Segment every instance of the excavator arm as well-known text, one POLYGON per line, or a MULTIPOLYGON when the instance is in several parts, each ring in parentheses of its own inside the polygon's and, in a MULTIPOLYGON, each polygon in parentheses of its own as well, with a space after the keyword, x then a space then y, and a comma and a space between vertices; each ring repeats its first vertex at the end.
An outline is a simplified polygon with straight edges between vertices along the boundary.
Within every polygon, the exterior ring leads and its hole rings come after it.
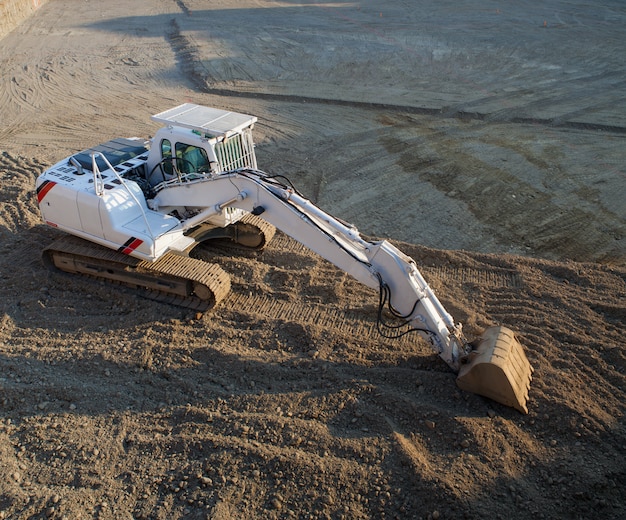
POLYGON ((156 187, 157 194, 149 203, 150 207, 161 212, 173 211, 192 215, 181 223, 187 230, 230 207, 240 208, 260 217, 329 261, 365 285, 380 290, 379 331, 387 337, 396 337, 414 331, 427 340, 437 354, 458 374, 457 383, 462 389, 485 396, 526 413, 532 368, 512 331, 504 327, 489 327, 481 337, 470 344, 464 337, 461 324, 455 323, 424 279, 413 260, 387 241, 370 241, 363 239, 356 228, 324 212, 302 196, 280 176, 272 176, 258 170, 242 169, 223 173, 201 175, 165 182, 156 187), (385 306, 395 320, 390 326, 383 312, 385 306))

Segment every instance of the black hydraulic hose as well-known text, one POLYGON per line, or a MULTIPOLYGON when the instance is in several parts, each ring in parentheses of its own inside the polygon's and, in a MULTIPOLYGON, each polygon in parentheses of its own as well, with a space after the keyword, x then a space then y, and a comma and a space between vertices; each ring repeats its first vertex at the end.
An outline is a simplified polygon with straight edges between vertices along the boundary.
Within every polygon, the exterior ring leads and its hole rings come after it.
POLYGON ((425 333, 432 337, 436 337, 436 333, 428 329, 412 327, 408 324, 407 318, 412 315, 421 300, 417 299, 408 315, 401 315, 391 304, 391 292, 389 287, 383 280, 380 274, 376 273, 379 280, 379 303, 377 315, 377 329, 380 335, 388 339, 398 339, 410 333, 419 332, 425 333), (383 313, 386 306, 395 318, 405 320, 404 322, 397 324, 391 324, 385 320, 383 313), (403 327, 411 327, 403 331, 398 331, 403 327), (394 331, 393 333, 388 331, 394 331))

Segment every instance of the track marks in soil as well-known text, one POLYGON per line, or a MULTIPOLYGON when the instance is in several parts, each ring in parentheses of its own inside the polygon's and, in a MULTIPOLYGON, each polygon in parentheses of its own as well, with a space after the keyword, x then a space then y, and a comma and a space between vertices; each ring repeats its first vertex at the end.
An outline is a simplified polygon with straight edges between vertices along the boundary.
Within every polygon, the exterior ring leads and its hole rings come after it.
POLYGON ((376 324, 370 320, 365 321, 361 313, 330 309, 327 305, 319 304, 302 304, 297 302, 277 300, 273 295, 258 297, 238 294, 229 297, 229 304, 242 309, 250 309, 246 312, 251 312, 270 320, 281 320, 287 322, 295 322, 340 331, 347 336, 357 337, 373 337, 376 333, 376 324))
MULTIPOLYGON (((207 45, 195 43, 190 31, 194 30, 186 3, 176 1, 186 18, 179 23, 173 18, 166 36, 177 58, 178 66, 201 93, 287 102, 350 107, 355 109, 383 111, 387 113, 434 116, 438 118, 504 122, 548 128, 566 128, 626 133, 625 127, 598 122, 576 121, 575 118, 611 105, 611 101, 603 101, 579 110, 570 110, 554 117, 540 117, 531 114, 546 112, 562 101, 565 109, 576 105, 576 100, 587 100, 590 92, 597 91, 592 87, 600 80, 607 81, 607 76, 616 76, 615 89, 623 86, 618 73, 600 72, 560 83, 569 94, 564 102, 562 92, 549 93, 526 103, 519 103, 525 91, 516 87, 512 93, 498 94, 485 90, 486 97, 442 107, 426 107, 417 102, 404 105, 391 102, 361 101, 357 98, 379 99, 368 90, 378 93, 390 86, 382 86, 368 79, 380 77, 380 63, 358 58, 362 52, 345 55, 345 64, 340 57, 343 45, 373 45, 388 63, 385 68, 405 73, 406 61, 401 60, 393 65, 389 64, 398 59, 397 50, 387 49, 389 41, 380 46, 365 35, 364 40, 329 43, 334 48, 333 65, 320 61, 318 56, 308 51, 307 40, 310 35, 290 38, 288 34, 251 34, 250 40, 257 50, 238 49, 242 56, 233 55, 207 59, 207 45), (262 66, 257 56, 258 52, 271 59, 262 66), (364 92, 361 96, 349 94, 352 90, 356 93, 364 92), (341 85, 340 96, 336 85, 341 85), (322 78, 333 78, 330 82, 322 78), (496 107, 489 111, 487 106, 496 107)), ((457 78, 479 90, 480 86, 464 78, 457 78)), ((213 42, 211 50, 222 44, 213 42)), ((437 64, 431 58, 429 67, 437 64)), ((216 42, 222 36, 217 31, 216 42)), ((417 63, 416 67, 423 67, 424 63, 417 63)))
MULTIPOLYGON (((502 247, 511 244, 540 256, 576 259, 580 261, 596 260, 609 262, 618 261, 623 255, 620 242, 615 240, 626 221, 614 208, 606 206, 599 197, 589 197, 589 188, 601 175, 594 172, 583 178, 576 178, 572 173, 562 174, 561 170, 569 166, 562 157, 545 157, 532 150, 543 148, 540 137, 528 136, 528 142, 511 141, 501 138, 497 143, 489 137, 482 139, 480 127, 473 130, 474 142, 464 142, 465 130, 461 128, 447 128, 434 124, 424 129, 414 124, 406 126, 398 119, 397 125, 389 129, 381 140, 388 152, 394 155, 405 175, 394 177, 398 184, 407 182, 409 175, 417 176, 421 182, 430 184, 440 193, 465 205, 469 213, 484 226, 502 247), (500 156, 499 164, 494 162, 500 156)), ((394 191, 393 180, 386 189, 394 191)))
MULTIPOLYGON (((0 105, 3 115, 3 123, 0 127, 0 138, 17 149, 45 150, 54 133, 55 149, 51 151, 53 161, 61 159, 59 151, 65 142, 72 152, 94 144, 93 132, 96 127, 100 131, 109 124, 116 129, 111 131, 112 135, 120 135, 120 120, 114 109, 126 101, 127 95, 114 87, 103 89, 103 85, 123 84, 125 89, 136 87, 138 98, 150 103, 150 94, 145 91, 145 79, 153 77, 163 84, 163 71, 148 60, 140 66, 132 57, 138 54, 135 47, 122 41, 111 41, 109 46, 92 50, 95 56, 78 59, 74 51, 40 56, 39 61, 30 64, 31 60, 23 55, 13 56, 5 65, 5 72, 0 78, 0 105), (107 63, 102 67, 91 67, 94 61, 107 63), (93 116, 87 120, 79 114, 89 113, 93 116), (31 123, 36 118, 37 126, 31 123)), ((145 121, 134 121, 132 127, 142 124, 145 121)))
POLYGON ((20 233, 24 226, 30 226, 40 223, 34 188, 36 176, 43 170, 44 166, 39 161, 19 156, 13 156, 5 152, 0 152, 0 232, 20 233))

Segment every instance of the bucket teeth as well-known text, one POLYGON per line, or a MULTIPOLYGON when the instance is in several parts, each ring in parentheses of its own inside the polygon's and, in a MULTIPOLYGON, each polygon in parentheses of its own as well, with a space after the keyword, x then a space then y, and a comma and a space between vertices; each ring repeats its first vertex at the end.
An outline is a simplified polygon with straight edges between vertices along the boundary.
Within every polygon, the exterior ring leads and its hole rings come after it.
POLYGON ((461 389, 487 397, 502 404, 513 407, 523 413, 528 413, 527 402, 533 370, 520 343, 516 339, 514 333, 508 328, 499 326, 487 328, 482 335, 476 349, 470 353, 465 363, 461 365, 457 380, 457 384, 461 389))

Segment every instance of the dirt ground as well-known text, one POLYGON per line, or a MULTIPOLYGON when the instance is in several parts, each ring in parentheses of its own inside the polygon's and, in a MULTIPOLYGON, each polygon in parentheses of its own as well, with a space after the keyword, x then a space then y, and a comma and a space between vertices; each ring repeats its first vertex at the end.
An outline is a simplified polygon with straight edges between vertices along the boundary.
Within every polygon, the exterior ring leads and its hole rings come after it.
POLYGON ((0 41, 0 114, 0 375, 0 518, 209 519, 626 518, 626 355, 622 340, 626 321, 626 92, 624 49, 626 9, 621 1, 594 3, 560 0, 538 7, 529 2, 402 2, 338 2, 154 0, 135 1, 50 0, 0 41), (60 235, 42 224, 34 195, 35 178, 43 169, 71 153, 116 136, 149 136, 157 129, 148 116, 187 101, 257 115, 257 155, 261 169, 288 176, 312 201, 373 237, 388 238, 416 260, 429 284, 470 336, 495 323, 515 329, 535 370, 527 415, 457 389, 453 374, 421 339, 385 340, 375 331, 378 296, 280 232, 263 253, 236 256, 221 249, 207 255, 232 275, 232 292, 219 307, 203 315, 144 299, 130 291, 46 271, 40 260, 41 249, 60 235))

